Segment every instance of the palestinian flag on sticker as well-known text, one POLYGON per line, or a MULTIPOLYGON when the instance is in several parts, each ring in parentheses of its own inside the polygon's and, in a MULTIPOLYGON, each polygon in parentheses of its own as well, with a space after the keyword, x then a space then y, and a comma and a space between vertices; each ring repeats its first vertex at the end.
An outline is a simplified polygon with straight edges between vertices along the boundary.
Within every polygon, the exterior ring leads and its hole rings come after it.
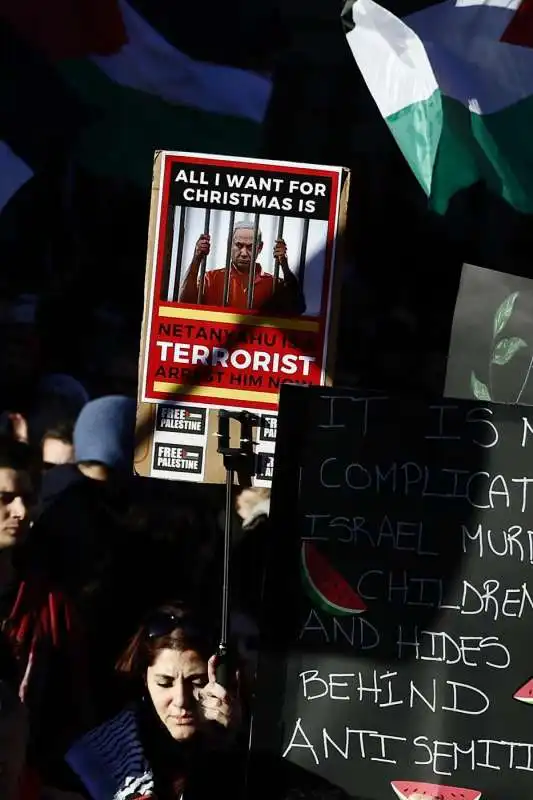
MULTIPOLYGON (((213 63, 188 52, 188 42, 214 39, 207 1, 181 13, 181 25, 167 0, 17 0, 0 1, 0 209, 55 153, 68 153, 89 172, 98 176, 126 179, 143 188, 150 188, 154 150, 171 149, 255 155, 271 89, 270 80, 252 71, 223 63, 213 63)), ((232 50, 239 50, 236 21, 233 27, 232 50)))
POLYGON ((516 209, 527 214, 533 212, 533 139, 531 132, 533 117, 533 2, 529 0, 448 0, 432 3, 421 0, 396 0, 387 7, 371 0, 348 0, 343 15, 349 46, 371 93, 407 161, 427 195, 434 210, 443 214, 455 193, 481 181, 516 209))
POLYGON ((191 419, 194 420, 201 420, 202 418, 202 414, 198 412, 193 412, 185 409, 184 414, 185 418, 191 419))

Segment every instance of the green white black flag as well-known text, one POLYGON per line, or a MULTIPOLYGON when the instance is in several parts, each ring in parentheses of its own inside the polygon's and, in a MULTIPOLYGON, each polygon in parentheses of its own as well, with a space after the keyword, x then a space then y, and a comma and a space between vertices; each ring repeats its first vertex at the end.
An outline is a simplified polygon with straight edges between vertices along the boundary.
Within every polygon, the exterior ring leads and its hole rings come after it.
POLYGON ((373 97, 404 155, 436 211, 444 212, 454 194, 481 180, 520 212, 533 213, 533 139, 531 132, 533 117, 533 20, 529 0, 447 0, 435 3, 406 0, 394 3, 394 13, 373 0, 348 0, 343 13, 349 46, 373 97))

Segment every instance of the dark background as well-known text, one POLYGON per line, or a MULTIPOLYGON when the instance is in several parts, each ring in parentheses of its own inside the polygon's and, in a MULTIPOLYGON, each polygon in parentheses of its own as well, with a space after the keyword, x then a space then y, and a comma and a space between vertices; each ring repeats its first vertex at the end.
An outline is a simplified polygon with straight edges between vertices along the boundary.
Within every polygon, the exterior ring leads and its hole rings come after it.
MULTIPOLYGON (((444 219, 427 211, 427 201, 400 154, 365 87, 345 41, 340 22, 341 4, 330 0, 264 0, 230 0, 222 6, 212 0, 197 4, 171 4, 162 0, 133 0, 133 5, 154 25, 162 24, 172 44, 196 58, 248 68, 274 71, 274 90, 259 157, 345 166, 352 170, 346 268, 337 374, 343 382, 382 387, 397 386, 442 390, 453 308, 463 261, 530 276, 533 229, 529 217, 517 214, 478 187, 458 196, 444 219)), ((69 130, 75 130, 83 114, 69 101, 47 95, 43 87, 47 72, 41 58, 27 48, 16 64, 21 99, 15 120, 0 111, 1 136, 9 143, 17 141, 22 158, 31 151, 41 168, 0 217, 0 256, 5 294, 31 290, 43 292, 42 326, 52 367, 80 373, 104 328, 97 310, 104 306, 121 314, 120 346, 116 330, 110 338, 131 364, 137 357, 141 318, 150 193, 118 180, 96 179, 68 160, 69 130)), ((3 26, 2 69, 14 70, 15 48, 23 49, 10 27, 3 26)), ((146 143, 151 152, 161 146, 160 142, 146 143)))

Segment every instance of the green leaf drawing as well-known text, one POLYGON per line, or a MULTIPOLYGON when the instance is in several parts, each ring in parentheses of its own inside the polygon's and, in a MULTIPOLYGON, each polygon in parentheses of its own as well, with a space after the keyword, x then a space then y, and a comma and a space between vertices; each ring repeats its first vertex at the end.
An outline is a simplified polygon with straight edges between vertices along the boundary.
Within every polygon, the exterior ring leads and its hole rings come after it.
POLYGON ((492 357, 492 364, 503 365, 508 363, 519 350, 527 346, 526 342, 522 339, 518 337, 513 337, 509 338, 504 338, 499 341, 494 349, 492 357))
POLYGON ((471 375, 471 381, 470 379, 472 393, 476 399, 481 400, 485 400, 490 401, 491 399, 490 393, 487 386, 482 382, 478 380, 474 372, 472 370, 471 375))
POLYGON ((502 331, 509 320, 512 314, 515 302, 520 292, 514 292, 507 297, 501 304, 495 313, 493 325, 493 338, 496 338, 501 331, 502 331))

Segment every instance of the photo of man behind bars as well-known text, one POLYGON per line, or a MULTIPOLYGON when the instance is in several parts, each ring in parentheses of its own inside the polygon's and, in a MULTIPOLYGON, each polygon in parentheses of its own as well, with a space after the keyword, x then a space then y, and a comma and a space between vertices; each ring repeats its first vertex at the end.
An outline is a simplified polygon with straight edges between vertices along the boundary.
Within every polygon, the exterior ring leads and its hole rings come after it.
POLYGON ((230 310, 252 310, 258 314, 290 317, 302 315, 317 316, 321 313, 327 230, 327 223, 323 221, 186 207, 176 207, 169 212, 173 215, 172 240, 162 286, 162 300, 214 307, 226 307, 230 310))

